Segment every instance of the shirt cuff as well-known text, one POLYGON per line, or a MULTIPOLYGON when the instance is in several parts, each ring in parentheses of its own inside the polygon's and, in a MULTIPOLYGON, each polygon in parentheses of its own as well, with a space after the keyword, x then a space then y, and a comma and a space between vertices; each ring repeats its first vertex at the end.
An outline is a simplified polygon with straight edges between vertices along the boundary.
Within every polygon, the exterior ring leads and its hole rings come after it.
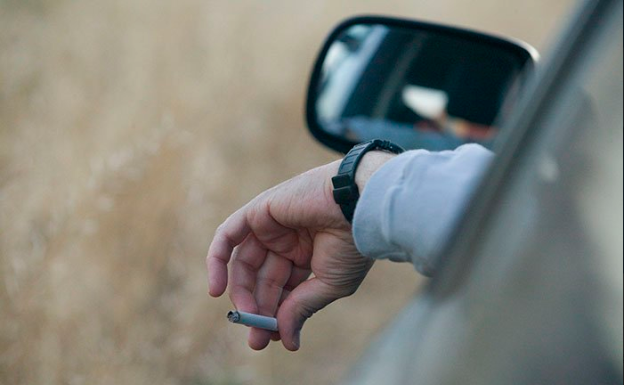
MULTIPOLYGON (((376 259, 387 259, 397 262, 412 262, 411 256, 404 250, 395 245, 389 244, 390 234, 390 225, 391 206, 395 190, 404 177, 404 172, 414 154, 420 152, 427 155, 426 150, 417 150, 404 153, 395 157, 387 162, 374 173, 367 183, 359 199, 354 216, 353 225, 353 234, 356 246, 360 253, 368 257, 376 259)), ((415 268, 420 271, 430 271, 429 267, 421 264, 415 268)))
POLYGON ((387 259, 403 262, 412 262, 417 270, 427 276, 433 275, 437 262, 437 258, 446 244, 449 236, 489 163, 493 156, 491 152, 481 146, 474 144, 466 144, 452 151, 432 152, 421 150, 408 151, 390 160, 375 172, 367 183, 356 207, 353 223, 353 234, 356 246, 362 255, 377 259, 387 259))

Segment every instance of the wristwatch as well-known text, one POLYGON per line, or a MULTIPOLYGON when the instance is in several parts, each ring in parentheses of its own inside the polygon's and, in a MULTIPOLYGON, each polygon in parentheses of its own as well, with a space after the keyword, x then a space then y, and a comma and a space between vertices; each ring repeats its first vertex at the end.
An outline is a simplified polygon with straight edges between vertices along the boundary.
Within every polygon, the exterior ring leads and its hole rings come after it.
POLYGON ((370 141, 364 142, 356 145, 349 151, 340 164, 337 175, 332 178, 334 200, 340 207, 347 221, 351 224, 359 196, 359 190, 355 181, 355 177, 358 165, 363 156, 368 152, 374 150, 382 150, 394 153, 399 154, 405 151, 403 148, 387 140, 375 139, 370 141))

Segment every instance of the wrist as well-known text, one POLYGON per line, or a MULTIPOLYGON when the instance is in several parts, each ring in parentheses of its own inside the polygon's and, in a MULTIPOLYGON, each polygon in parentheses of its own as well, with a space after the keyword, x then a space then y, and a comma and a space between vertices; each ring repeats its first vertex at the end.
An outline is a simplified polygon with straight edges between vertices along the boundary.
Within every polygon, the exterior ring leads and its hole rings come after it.
POLYGON ((338 204, 346 219, 349 223, 352 221, 356 206, 360 195, 359 190, 364 188, 368 180, 376 170, 390 158, 384 151, 397 154, 403 153, 404 149, 390 141, 378 139, 374 139, 366 142, 359 143, 352 148, 341 162, 337 175, 332 178, 334 200, 338 204), (367 157, 367 154, 376 150, 384 150, 380 153, 371 155, 367 157), (362 159, 367 158, 364 165, 362 165, 362 159), (356 179, 360 179, 358 184, 356 179), (359 172, 360 176, 356 177, 359 172))
MULTIPOLYGON (((387 151, 375 150, 365 154, 361 160, 355 175, 355 181, 360 193, 362 193, 366 184, 375 172, 388 161, 398 155, 387 151)), ((331 179, 337 174, 342 160, 338 160, 325 165, 323 168, 325 174, 324 181, 324 193, 325 199, 331 208, 332 215, 337 221, 346 225, 350 225, 344 216, 339 206, 335 203, 333 195, 333 187, 331 179)))
POLYGON ((355 176, 355 181, 360 194, 364 191, 365 185, 375 172, 380 168, 388 161, 397 156, 397 154, 385 151, 375 150, 374 151, 370 151, 364 155, 359 164, 355 176))

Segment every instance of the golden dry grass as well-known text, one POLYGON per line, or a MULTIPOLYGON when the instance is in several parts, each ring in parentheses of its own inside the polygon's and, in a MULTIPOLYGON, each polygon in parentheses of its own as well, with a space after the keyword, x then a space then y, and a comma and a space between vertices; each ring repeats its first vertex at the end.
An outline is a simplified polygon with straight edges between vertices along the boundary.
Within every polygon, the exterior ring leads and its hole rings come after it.
POLYGON ((324 36, 337 21, 355 13, 385 13, 459 24, 519 37, 542 47, 570 1, 451 1, 267 1, 153 0, 78 1, 0 0, 0 317, 0 384, 333 384, 364 347, 369 339, 416 289, 418 278, 409 266, 379 263, 358 294, 316 315, 304 329, 301 351, 292 355, 276 344, 258 354, 245 347, 245 330, 224 322, 229 300, 207 298, 203 258, 215 228, 223 218, 263 189, 336 156, 316 145, 303 128, 302 108, 309 67, 324 36), (357 324, 340 323, 350 311, 360 316, 357 324))

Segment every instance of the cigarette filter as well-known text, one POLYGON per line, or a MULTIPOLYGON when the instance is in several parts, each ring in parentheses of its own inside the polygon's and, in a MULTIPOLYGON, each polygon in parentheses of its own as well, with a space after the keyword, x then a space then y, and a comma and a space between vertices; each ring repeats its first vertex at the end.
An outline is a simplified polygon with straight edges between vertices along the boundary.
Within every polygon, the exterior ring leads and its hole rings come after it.
POLYGON ((233 323, 245 325, 250 327, 254 327, 267 330, 274 331, 278 331, 277 319, 272 317, 263 316, 249 313, 237 311, 230 311, 227 315, 228 320, 233 323))

